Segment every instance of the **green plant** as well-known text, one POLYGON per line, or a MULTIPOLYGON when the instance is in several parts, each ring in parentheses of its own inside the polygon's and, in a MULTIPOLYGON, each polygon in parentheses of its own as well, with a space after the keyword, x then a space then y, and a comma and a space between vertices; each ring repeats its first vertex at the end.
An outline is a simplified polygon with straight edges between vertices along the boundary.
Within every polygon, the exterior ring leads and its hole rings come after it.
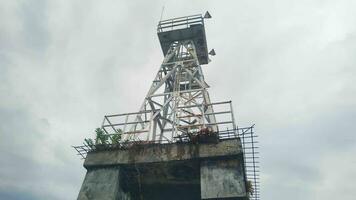
POLYGON ((121 135, 119 134, 114 134, 116 135, 112 135, 111 140, 112 140, 112 144, 118 144, 119 143, 121 139, 121 135))
POLYGON ((106 135, 104 131, 100 128, 96 128, 98 129, 95 129, 96 137, 95 143, 96 145, 99 144, 107 144, 108 142, 108 135, 106 135))
POLYGON ((111 140, 112 144, 117 144, 121 141, 122 137, 122 130, 120 129, 118 129, 116 134, 115 134, 111 136, 111 140))
POLYGON ((254 191, 254 189, 251 181, 249 181, 251 180, 247 181, 247 192, 249 196, 252 195, 253 195, 254 191))

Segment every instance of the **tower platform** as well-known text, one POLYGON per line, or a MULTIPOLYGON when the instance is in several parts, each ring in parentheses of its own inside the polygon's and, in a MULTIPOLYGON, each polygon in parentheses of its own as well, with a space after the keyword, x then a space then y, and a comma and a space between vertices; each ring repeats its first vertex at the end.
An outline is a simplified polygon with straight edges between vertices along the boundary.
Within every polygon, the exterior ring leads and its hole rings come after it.
POLYGON ((173 200, 228 199, 247 199, 244 171, 243 151, 241 147, 241 143, 239 138, 222 140, 218 143, 196 144, 188 143, 158 144, 149 144, 133 146, 127 149, 119 149, 108 151, 89 152, 83 165, 87 169, 87 173, 78 197, 79 200, 95 199, 112 200, 120 199, 131 200, 137 199, 154 200, 164 200, 169 199, 173 200))
POLYGON ((209 60, 208 55, 208 51, 204 23, 204 18, 200 15, 192 15, 190 16, 182 17, 165 20, 160 21, 157 27, 157 32, 158 36, 164 56, 166 55, 171 45, 172 44, 177 41, 193 40, 196 50, 196 52, 200 65, 208 64, 209 60))

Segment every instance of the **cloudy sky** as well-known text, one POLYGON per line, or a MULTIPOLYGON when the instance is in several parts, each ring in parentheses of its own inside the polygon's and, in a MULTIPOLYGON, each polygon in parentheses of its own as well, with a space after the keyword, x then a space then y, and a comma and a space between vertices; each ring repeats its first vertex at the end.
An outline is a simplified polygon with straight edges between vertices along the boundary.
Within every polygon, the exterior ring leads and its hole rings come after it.
POLYGON ((164 4, 166 8, 162 18, 182 16, 210 11, 213 18, 206 22, 207 36, 209 48, 215 48, 217 54, 209 65, 203 67, 207 84, 211 85, 210 94, 212 101, 233 100, 238 124, 243 127, 256 123, 256 130, 260 137, 261 155, 262 199, 313 200, 317 199, 332 200, 336 199, 353 200, 356 195, 356 134, 354 125, 356 121, 356 0, 277 0, 261 1, 241 0, 221 1, 163 0, 159 1, 85 0, 0 0, 0 200, 68 200, 76 198, 85 174, 82 162, 71 147, 82 143, 83 139, 93 135, 93 130, 100 125, 103 115, 137 111, 163 58, 155 30, 164 4))

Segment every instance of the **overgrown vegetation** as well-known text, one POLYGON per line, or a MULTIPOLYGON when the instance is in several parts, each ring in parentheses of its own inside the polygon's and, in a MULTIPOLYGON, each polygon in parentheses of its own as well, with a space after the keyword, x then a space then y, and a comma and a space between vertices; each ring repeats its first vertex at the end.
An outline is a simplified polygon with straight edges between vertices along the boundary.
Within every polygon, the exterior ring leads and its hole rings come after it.
POLYGON ((113 144, 117 144, 121 141, 122 137, 122 131, 123 130, 119 129, 117 130, 117 134, 111 135, 113 136, 109 139, 111 139, 111 143, 113 144))
POLYGON ((89 147, 92 148, 95 146, 100 145, 119 144, 122 138, 122 130, 118 128, 115 134, 108 134, 101 128, 96 128, 95 131, 95 138, 94 142, 93 139, 89 138, 85 138, 84 140, 84 144, 89 147))
POLYGON ((249 196, 253 195, 254 191, 254 189, 251 181, 249 181, 251 180, 247 181, 247 190, 248 196, 249 196))

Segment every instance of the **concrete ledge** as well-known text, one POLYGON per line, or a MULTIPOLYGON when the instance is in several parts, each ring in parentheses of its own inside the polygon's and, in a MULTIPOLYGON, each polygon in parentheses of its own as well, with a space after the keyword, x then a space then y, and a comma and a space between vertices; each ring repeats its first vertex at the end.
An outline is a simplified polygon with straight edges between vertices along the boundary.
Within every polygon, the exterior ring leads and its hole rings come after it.
POLYGON ((192 159, 231 156, 237 155, 242 153, 241 144, 240 139, 234 139, 232 140, 223 140, 216 144, 195 144, 183 143, 165 144, 143 145, 135 147, 125 150, 112 150, 93 152, 88 153, 84 163, 84 167, 86 168, 104 166, 139 163, 143 163, 164 162, 171 161, 188 160, 192 159))

